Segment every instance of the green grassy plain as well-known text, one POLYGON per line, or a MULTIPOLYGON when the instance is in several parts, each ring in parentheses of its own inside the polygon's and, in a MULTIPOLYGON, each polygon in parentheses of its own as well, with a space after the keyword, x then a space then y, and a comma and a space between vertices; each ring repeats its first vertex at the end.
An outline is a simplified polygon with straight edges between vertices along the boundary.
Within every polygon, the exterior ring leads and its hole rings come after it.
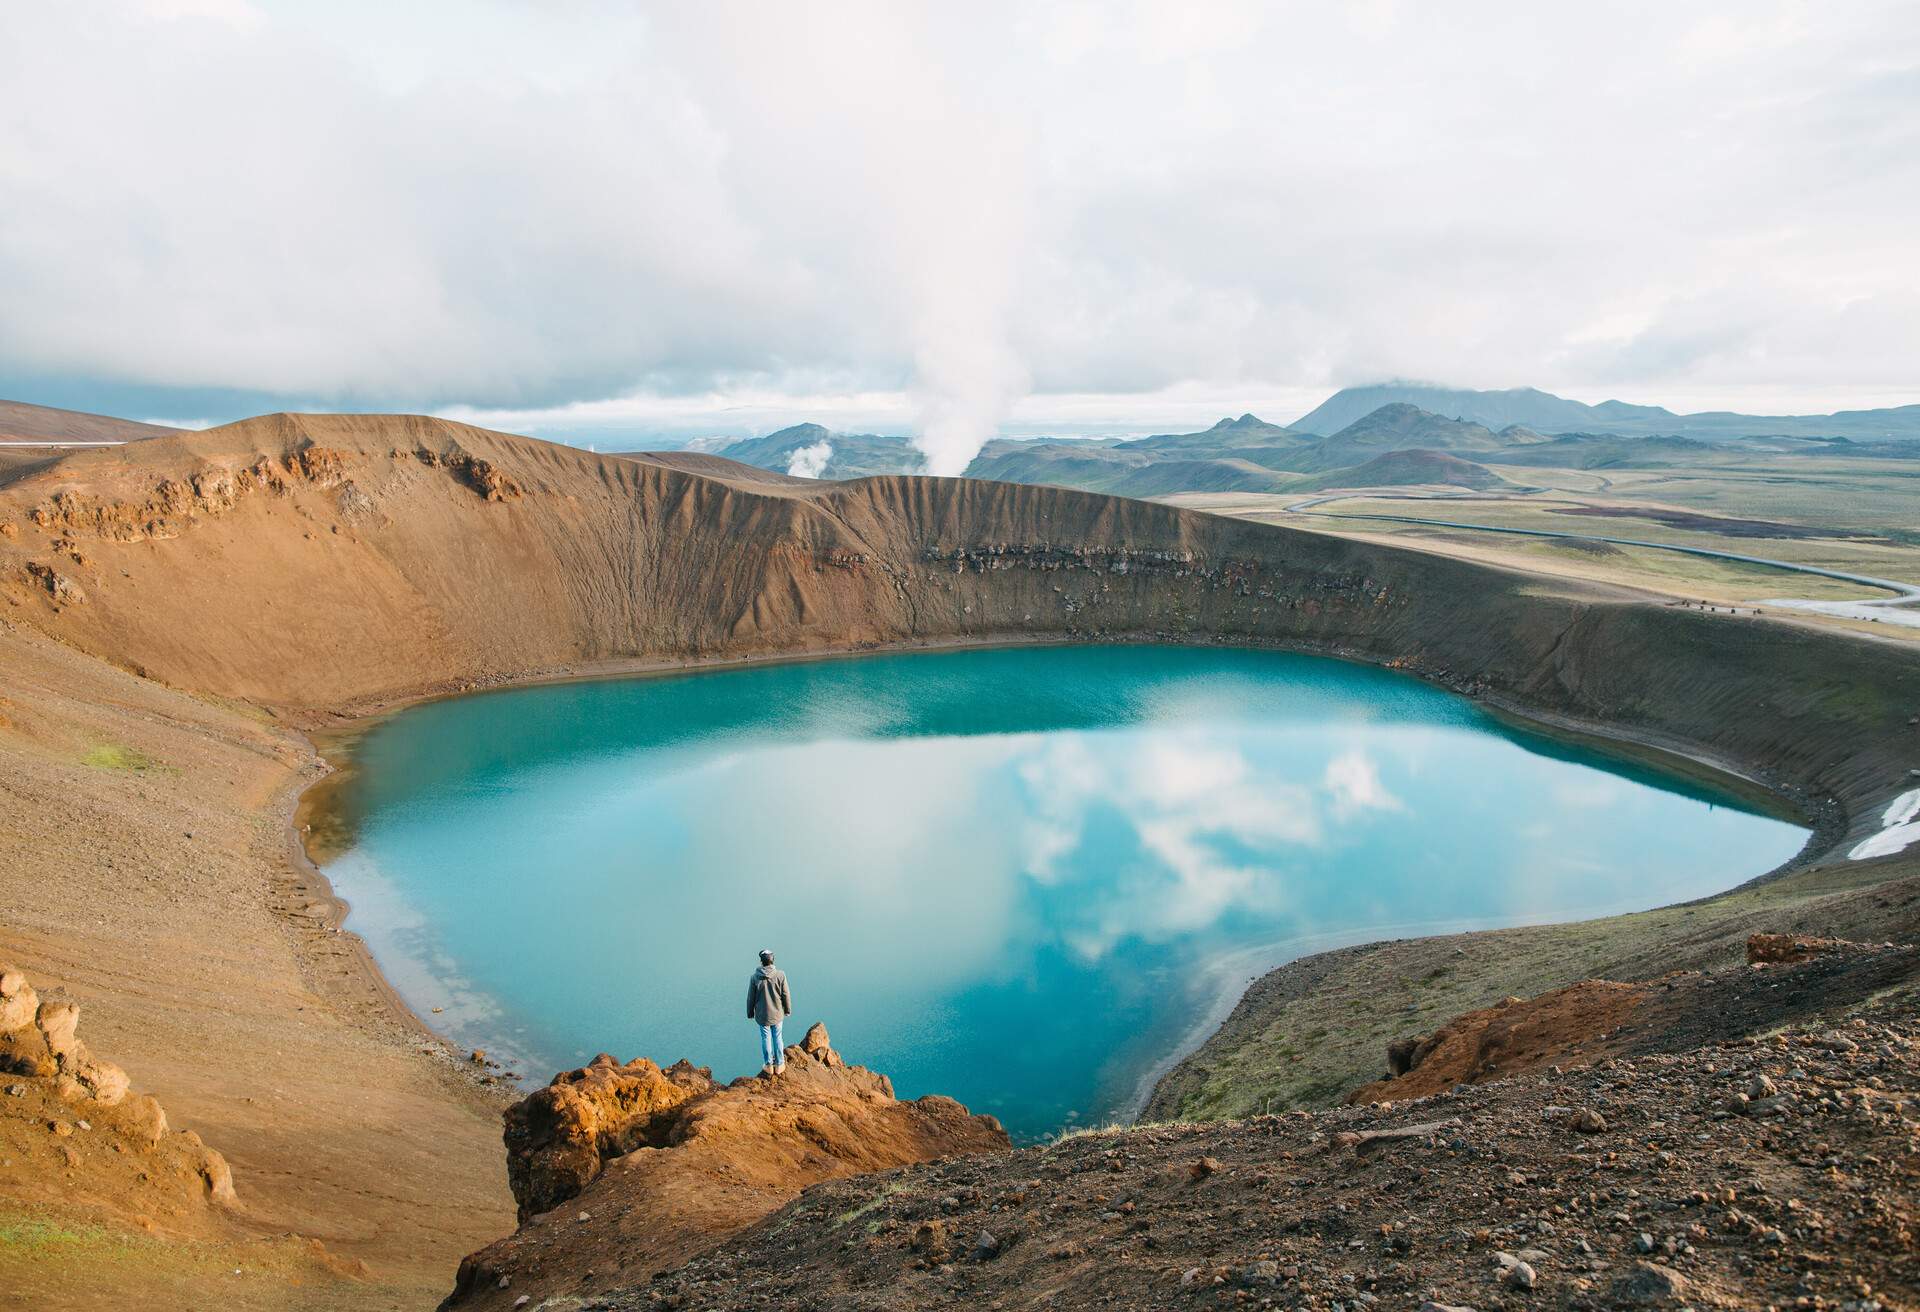
MULTIPOLYGON (((1561 469, 1489 464, 1500 475, 1534 490, 1512 495, 1449 495, 1446 489, 1355 490, 1351 495, 1298 510, 1288 509, 1306 498, 1281 494, 1179 494, 1164 499, 1184 506, 1337 535, 1398 542, 1459 556, 1552 574, 1641 587, 1678 598, 1720 605, 1748 605, 1775 598, 1851 600, 1886 596, 1876 589, 1766 567, 1601 543, 1536 539, 1363 517, 1398 516, 1699 547, 1920 584, 1920 461, 1759 455, 1670 468, 1561 469)), ((1920 639, 1920 630, 1876 623, 1889 636, 1920 639)), ((1792 613, 1803 619, 1864 629, 1862 622, 1792 613)))

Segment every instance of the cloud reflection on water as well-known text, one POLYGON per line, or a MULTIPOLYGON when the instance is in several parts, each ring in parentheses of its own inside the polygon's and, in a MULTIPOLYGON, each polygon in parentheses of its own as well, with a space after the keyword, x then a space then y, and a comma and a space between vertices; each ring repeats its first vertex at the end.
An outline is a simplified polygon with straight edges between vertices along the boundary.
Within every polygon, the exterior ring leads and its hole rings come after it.
POLYGON ((504 1036, 546 1062, 581 1062, 598 1050, 712 1062, 723 1079, 752 1066, 736 1000, 754 949, 770 945, 793 970, 800 1018, 826 1017, 849 1053, 891 1072, 903 1093, 950 1092, 1031 1132, 1119 1105, 1151 1064, 1249 970, 1280 961, 1299 946, 1462 923, 1510 923, 1692 897, 1766 867, 1797 845, 1796 831, 1520 745, 1446 696, 1388 676, 1301 658, 1121 650, 917 657, 624 685, 565 686, 423 708, 376 736, 364 779, 378 789, 356 850, 330 868, 395 985, 465 1043, 494 1048, 504 1036))

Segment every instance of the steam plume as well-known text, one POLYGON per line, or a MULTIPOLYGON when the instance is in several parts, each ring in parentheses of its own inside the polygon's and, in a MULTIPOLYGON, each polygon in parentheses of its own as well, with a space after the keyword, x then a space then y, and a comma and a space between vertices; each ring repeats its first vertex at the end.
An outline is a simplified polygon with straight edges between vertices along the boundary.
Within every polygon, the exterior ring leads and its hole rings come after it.
POLYGON ((822 477, 825 468, 832 456, 834 449, 830 441, 823 440, 793 451, 786 471, 789 476, 816 479, 822 477))
POLYGON ((1027 388, 1025 372, 993 322, 969 324, 957 323, 925 336, 916 354, 921 421, 913 442, 926 458, 927 472, 938 476, 962 475, 986 442, 994 437, 1016 398, 1027 388))

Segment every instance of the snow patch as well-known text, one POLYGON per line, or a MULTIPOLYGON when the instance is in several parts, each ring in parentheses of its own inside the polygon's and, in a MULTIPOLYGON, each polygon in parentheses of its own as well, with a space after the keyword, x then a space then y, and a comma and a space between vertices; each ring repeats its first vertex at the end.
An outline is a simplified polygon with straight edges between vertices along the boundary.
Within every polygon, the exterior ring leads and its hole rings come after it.
POLYGON ((1882 830, 1855 845, 1848 853, 1851 860, 1864 860, 1897 854, 1920 840, 1920 801, 1920 789, 1913 789, 1896 796, 1883 813, 1882 830))

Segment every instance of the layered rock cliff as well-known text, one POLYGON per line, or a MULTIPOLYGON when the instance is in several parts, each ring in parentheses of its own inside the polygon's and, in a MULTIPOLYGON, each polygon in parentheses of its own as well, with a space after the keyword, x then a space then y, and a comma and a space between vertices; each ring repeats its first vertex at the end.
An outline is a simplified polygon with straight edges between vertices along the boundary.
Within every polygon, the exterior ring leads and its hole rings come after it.
POLYGON ((1832 833, 1866 837, 1906 779, 1920 669, 1907 648, 1775 622, 1702 614, 1619 590, 1550 582, 1431 555, 1056 488, 903 476, 808 484, 712 459, 610 457, 423 417, 273 415, 218 429, 75 454, 0 489, 0 590, 8 612, 96 655, 180 687, 311 715, 492 682, 641 661, 735 658, 922 642, 1146 638, 1284 645, 1384 662, 1473 693, 1715 758, 1812 800, 1841 798, 1832 833))

